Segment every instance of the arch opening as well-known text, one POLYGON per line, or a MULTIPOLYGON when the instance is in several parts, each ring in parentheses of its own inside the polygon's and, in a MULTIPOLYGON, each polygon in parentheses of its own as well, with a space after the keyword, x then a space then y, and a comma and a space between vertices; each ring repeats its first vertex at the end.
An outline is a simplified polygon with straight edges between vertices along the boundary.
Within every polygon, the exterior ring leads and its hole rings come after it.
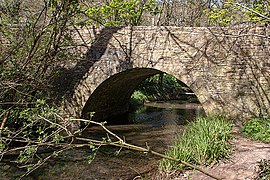
MULTIPOLYGON (((134 68, 116 74, 110 77, 99 85, 91 95, 87 101, 83 109, 81 116, 84 118, 90 118, 90 113, 94 112, 93 120, 98 121, 102 121, 112 119, 116 119, 117 116, 120 119, 130 111, 132 106, 130 99, 134 92, 139 90, 143 88, 147 89, 152 87, 146 87, 150 84, 147 84, 147 79, 154 78, 159 75, 163 77, 168 76, 180 85, 182 86, 182 91, 178 92, 178 94, 172 98, 169 90, 166 96, 162 99, 161 97, 162 95, 155 99, 152 98, 146 99, 150 101, 178 99, 187 100, 190 100, 186 98, 191 97, 193 102, 200 103, 197 97, 191 89, 183 82, 179 80, 175 77, 166 73, 156 69, 146 68, 134 68)), ((110 123, 121 123, 119 122, 113 122, 107 121, 110 123)))

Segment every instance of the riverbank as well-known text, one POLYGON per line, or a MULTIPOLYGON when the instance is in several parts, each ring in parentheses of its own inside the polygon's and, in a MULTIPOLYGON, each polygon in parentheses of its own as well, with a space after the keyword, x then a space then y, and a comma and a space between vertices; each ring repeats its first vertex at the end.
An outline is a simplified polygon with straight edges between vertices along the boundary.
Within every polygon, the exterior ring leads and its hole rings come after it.
MULTIPOLYGON (((259 163, 261 159, 270 160, 270 143, 264 143, 251 140, 245 137, 240 133, 240 129, 238 127, 234 127, 233 131, 234 139, 230 141, 234 148, 233 152, 229 159, 211 167, 203 168, 212 174, 227 180, 238 179, 257 179, 259 172, 259 163)), ((211 178, 197 171, 187 171, 183 173, 175 173, 167 174, 159 172, 151 175, 151 179, 164 180, 174 179, 183 180, 189 179, 193 180, 207 180, 211 179, 211 178)))
MULTIPOLYGON (((38 170, 29 176, 28 179, 74 179, 143 179, 166 180, 188 180, 186 179, 195 180, 212 180, 209 177, 197 171, 187 171, 184 173, 178 173, 176 172, 168 174, 158 171, 158 161, 160 158, 151 155, 124 149, 116 156, 115 152, 120 149, 108 147, 101 148, 95 160, 91 164, 87 164, 86 157, 90 150, 79 150, 67 152, 57 158, 57 163, 54 161, 50 162, 43 168, 38 170)), ((233 131, 234 139, 230 142, 234 147, 234 151, 229 159, 216 165, 207 168, 203 167, 208 172, 226 180, 241 179, 255 179, 258 175, 258 162, 262 159, 269 159, 270 151, 270 144, 253 141, 241 135, 238 128, 234 128, 233 131)), ((6 179, 4 174, 0 175, 1 179, 6 179)), ((11 171, 13 169, 7 169, 7 171, 11 171)))
MULTIPOLYGON (((195 180, 207 180, 212 179, 207 176, 197 171, 187 171, 181 174, 176 172, 168 174, 163 173, 158 170, 158 162, 160 158, 151 155, 124 149, 117 155, 115 153, 119 148, 105 147, 100 149, 94 161, 90 164, 87 163, 87 156, 91 153, 89 149, 79 149, 65 152, 46 164, 46 165, 26 178, 29 179, 78 179, 144 179, 167 180, 173 179, 184 180, 188 179, 195 180)), ((230 158, 212 167, 202 168, 215 175, 228 180, 237 179, 255 179, 258 175, 258 162, 262 159, 269 159, 270 155, 270 144, 257 142, 249 139, 240 134, 239 128, 234 127, 233 131, 234 139, 229 142, 234 146, 234 150, 230 158)), ((18 167, 2 164, 1 167, 2 172, 0 175, 0 179, 17 179, 22 173, 18 167)), ((130 140, 134 135, 134 130, 132 133, 131 129, 144 129, 140 127, 142 125, 135 125, 125 129, 121 127, 122 131, 129 132, 126 136, 126 140, 130 140)), ((165 140, 164 131, 159 132, 155 131, 159 138, 155 137, 155 143, 159 143, 165 140)), ((136 134, 144 137, 153 135, 152 130, 147 133, 137 131, 136 134)), ((143 143, 138 136, 133 141, 142 145, 143 147, 143 143)), ((163 148, 159 149, 154 149, 160 151, 168 145, 163 143, 163 148)), ((118 129, 114 125, 115 130, 118 129)))

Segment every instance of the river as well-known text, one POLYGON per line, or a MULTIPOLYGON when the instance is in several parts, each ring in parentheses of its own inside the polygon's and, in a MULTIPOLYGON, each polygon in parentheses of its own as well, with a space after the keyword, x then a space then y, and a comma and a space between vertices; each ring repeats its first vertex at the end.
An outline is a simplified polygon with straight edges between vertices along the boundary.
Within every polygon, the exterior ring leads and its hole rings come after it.
MULTIPOLYGON (((28 177, 25 179, 133 179, 136 177, 145 176, 150 172, 157 170, 159 158, 152 155, 125 149, 121 149, 113 147, 101 147, 95 157, 92 163, 88 164, 87 157, 92 154, 91 149, 74 149, 66 152, 60 155, 52 161, 51 160, 43 167, 35 171, 28 177)), ((177 101, 171 101, 167 102, 153 102, 147 103, 128 115, 127 119, 123 120, 124 124, 120 124, 108 125, 107 128, 126 140, 126 142, 136 145, 146 147, 146 145, 159 152, 163 152, 171 146, 173 139, 183 128, 188 121, 194 120, 194 117, 199 115, 204 114, 202 107, 198 104, 194 103, 188 103, 177 101)), ((5 177, 11 177, 11 179, 15 179, 21 174, 18 168, 6 165, 6 166, 1 167, 0 171, 4 171, 0 177, 2 179, 5 177), (16 172, 11 175, 12 170, 16 172)), ((88 137, 96 138, 107 137, 106 133, 99 127, 95 126, 87 129, 84 135, 88 137)))

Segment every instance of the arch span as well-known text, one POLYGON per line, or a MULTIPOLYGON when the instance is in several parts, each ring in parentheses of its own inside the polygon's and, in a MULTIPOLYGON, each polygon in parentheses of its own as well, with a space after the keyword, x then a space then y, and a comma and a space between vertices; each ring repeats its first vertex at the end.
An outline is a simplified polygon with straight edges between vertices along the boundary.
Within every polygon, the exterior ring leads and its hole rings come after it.
POLYGON ((98 86, 94 91, 86 102, 84 107, 82 111, 82 118, 89 118, 89 112, 95 112, 95 119, 101 120, 116 116, 121 115, 129 111, 129 104, 130 98, 132 94, 142 81, 156 74, 164 73, 158 70, 150 68, 134 68, 116 74, 107 79, 98 86))

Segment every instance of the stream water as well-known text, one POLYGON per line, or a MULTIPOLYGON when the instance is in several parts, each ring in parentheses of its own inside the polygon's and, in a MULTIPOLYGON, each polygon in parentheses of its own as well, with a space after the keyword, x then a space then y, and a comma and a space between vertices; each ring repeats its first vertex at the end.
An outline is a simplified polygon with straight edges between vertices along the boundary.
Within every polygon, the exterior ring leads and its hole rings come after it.
MULTIPOLYGON (((87 157, 92 154, 91 149, 75 149, 67 151, 56 158, 48 162, 46 165, 30 174, 26 179, 132 179, 146 174, 157 169, 159 158, 152 155, 125 149, 121 149, 113 147, 101 147, 95 157, 92 163, 88 164, 87 157)), ((127 142, 136 145, 145 147, 146 145, 159 152, 163 152, 171 146, 174 136, 181 131, 186 123, 193 120, 195 116, 201 115, 205 114, 202 108, 199 104, 193 103, 188 103, 177 101, 170 101, 168 102, 152 102, 138 108, 133 112, 129 114, 124 124, 110 125, 106 127, 119 136, 124 138, 127 142)), ((17 179, 22 173, 19 168, 8 165, 0 164, 0 179, 17 179)), ((88 128, 84 135, 88 137, 96 138, 107 137, 106 133, 98 126, 88 128)))

